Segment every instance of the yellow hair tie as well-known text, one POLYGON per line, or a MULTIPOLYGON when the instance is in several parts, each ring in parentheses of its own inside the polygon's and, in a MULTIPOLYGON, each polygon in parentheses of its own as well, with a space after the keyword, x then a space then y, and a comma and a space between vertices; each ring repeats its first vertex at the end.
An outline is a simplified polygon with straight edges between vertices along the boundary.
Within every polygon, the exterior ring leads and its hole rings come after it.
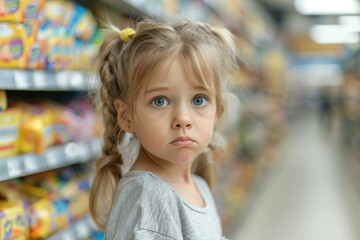
POLYGON ((120 31, 122 32, 119 33, 121 41, 126 44, 127 42, 128 44, 129 40, 133 38, 135 34, 136 33, 134 29, 130 28, 126 28, 120 31))

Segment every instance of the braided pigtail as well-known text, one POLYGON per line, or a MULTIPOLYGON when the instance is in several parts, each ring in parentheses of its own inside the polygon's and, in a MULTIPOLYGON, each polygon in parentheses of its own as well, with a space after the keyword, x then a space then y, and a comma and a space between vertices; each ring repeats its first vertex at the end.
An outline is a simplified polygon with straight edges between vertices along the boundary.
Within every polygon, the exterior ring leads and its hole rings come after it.
POLYGON ((113 31, 104 41, 100 49, 96 68, 101 81, 101 87, 98 93, 97 100, 97 106, 101 113, 105 130, 103 134, 103 146, 101 155, 96 162, 94 171, 95 171, 90 193, 90 213, 94 222, 98 228, 103 230, 110 212, 117 185, 122 176, 122 171, 123 159, 117 148, 119 142, 123 140, 125 133, 120 128, 117 122, 117 112, 113 101, 120 96, 123 89, 119 86, 119 80, 121 72, 119 70, 121 66, 118 55, 120 55, 124 44, 121 40, 117 31, 113 31))

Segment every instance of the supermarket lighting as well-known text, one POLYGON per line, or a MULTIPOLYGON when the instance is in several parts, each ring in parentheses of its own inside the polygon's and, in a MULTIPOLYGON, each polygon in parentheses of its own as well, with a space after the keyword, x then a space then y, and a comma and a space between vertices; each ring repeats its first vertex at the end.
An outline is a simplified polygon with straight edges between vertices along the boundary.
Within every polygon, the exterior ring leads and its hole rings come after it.
POLYGON ((294 4, 296 9, 302 14, 307 15, 330 15, 351 14, 356 14, 360 12, 360 6, 357 0, 294 0, 294 4))
POLYGON ((353 32, 360 32, 360 17, 358 16, 340 16, 338 20, 339 24, 343 25, 348 31, 353 32))
POLYGON ((359 41, 359 35, 356 33, 347 30, 345 26, 339 25, 314 25, 310 30, 310 35, 313 40, 318 43, 323 44, 351 44, 358 43, 359 41))

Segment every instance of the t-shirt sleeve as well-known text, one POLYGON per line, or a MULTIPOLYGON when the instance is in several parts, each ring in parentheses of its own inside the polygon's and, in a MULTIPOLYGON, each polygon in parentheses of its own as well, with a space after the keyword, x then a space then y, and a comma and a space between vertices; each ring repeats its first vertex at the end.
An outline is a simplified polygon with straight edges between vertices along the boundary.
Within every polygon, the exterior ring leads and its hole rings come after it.
POLYGON ((133 181, 129 181, 120 188, 115 198, 107 224, 105 232, 105 239, 109 239, 126 240, 131 239, 135 230, 139 226, 142 215, 142 204, 141 204, 143 195, 144 187, 141 183, 133 181))
POLYGON ((106 239, 128 240, 131 239, 137 240, 144 239, 168 240, 181 239, 181 226, 180 219, 178 215, 175 201, 172 194, 167 190, 157 184, 158 181, 152 181, 139 178, 134 181, 128 181, 121 185, 115 199, 105 231, 106 239))

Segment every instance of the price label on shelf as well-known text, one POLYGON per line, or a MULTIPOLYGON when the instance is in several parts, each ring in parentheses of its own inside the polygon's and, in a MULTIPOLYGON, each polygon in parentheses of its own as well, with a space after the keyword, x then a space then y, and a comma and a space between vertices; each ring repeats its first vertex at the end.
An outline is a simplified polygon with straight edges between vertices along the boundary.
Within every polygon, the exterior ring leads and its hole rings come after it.
POLYGON ((76 236, 78 239, 84 239, 90 236, 91 235, 91 231, 90 227, 85 220, 81 220, 83 221, 79 221, 75 226, 75 230, 76 236))
POLYGON ((46 159, 47 163, 50 167, 54 167, 60 165, 61 163, 61 159, 59 158, 55 152, 48 152, 46 155, 46 159))
POLYGON ((39 158, 37 156, 33 155, 26 155, 23 157, 24 161, 24 170, 27 172, 35 172, 39 170, 40 170, 39 158))
POLYGON ((101 153, 102 145, 102 141, 100 140, 93 140, 92 142, 91 140, 90 147, 88 147, 92 150, 92 154, 94 154, 96 156, 100 154, 101 153))
POLYGON ((70 83, 71 87, 74 88, 79 89, 83 89, 85 85, 84 80, 84 75, 80 72, 74 72, 71 74, 70 83))
POLYGON ((70 162, 74 162, 79 159, 80 149, 81 151, 81 149, 77 143, 69 143, 65 145, 64 150, 65 155, 66 159, 70 162))
POLYGON ((30 83, 30 80, 28 74, 24 71, 19 70, 14 72, 15 84, 16 89, 28 89, 30 86, 29 81, 30 83))
POLYGON ((47 86, 47 80, 46 73, 43 71, 35 71, 33 74, 34 87, 38 89, 45 89, 47 86))
POLYGON ((69 231, 67 231, 63 233, 59 239, 64 240, 75 240, 77 239, 73 232, 69 231))
POLYGON ((60 89, 64 89, 68 88, 68 84, 69 82, 70 76, 68 72, 60 72, 56 74, 56 83, 58 88, 60 89))
POLYGON ((8 176, 12 178, 20 176, 22 174, 21 165, 18 158, 11 158, 13 159, 9 159, 7 163, 8 176))

